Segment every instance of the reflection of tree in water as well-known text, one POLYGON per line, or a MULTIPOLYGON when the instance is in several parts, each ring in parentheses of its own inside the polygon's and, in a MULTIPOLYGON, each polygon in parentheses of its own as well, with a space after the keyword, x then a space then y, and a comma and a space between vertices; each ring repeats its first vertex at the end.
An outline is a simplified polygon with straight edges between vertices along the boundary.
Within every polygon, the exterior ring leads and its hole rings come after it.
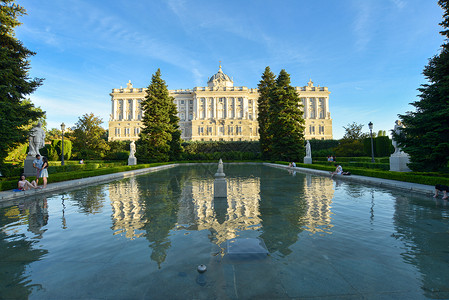
MULTIPOLYGON (((162 170, 158 176, 147 176, 138 178, 138 187, 141 192, 146 209, 145 214, 145 218, 147 222, 143 227, 146 232, 146 237, 150 243, 152 250, 151 259, 158 263, 160 269, 161 263, 165 261, 167 251, 171 247, 171 243, 168 237, 170 230, 172 230, 177 222, 178 200, 181 194, 181 189, 180 184, 176 175, 166 174, 161 174, 162 170)), ((171 168, 164 172, 172 173, 171 168)))
POLYGON ((446 296, 449 291, 449 287, 448 283, 449 277, 449 262, 448 257, 449 241, 448 237, 449 213, 448 207, 435 206, 435 202, 425 199, 409 195, 396 197, 394 217, 394 225, 397 233, 391 236, 401 240, 405 243, 404 252, 402 256, 405 262, 415 266, 419 269, 422 276, 422 288, 426 297, 433 298, 438 297, 440 292, 444 292, 446 296))
MULTIPOLYGON (((366 191, 366 189, 362 186, 360 185, 347 182, 345 182, 344 186, 345 188, 345 192, 350 196, 353 198, 358 198, 363 197, 366 191)), ((337 181, 341 181, 339 180, 337 179, 337 181)), ((338 183, 339 185, 342 183, 338 183)))
POLYGON ((302 228, 305 224, 300 223, 307 210, 307 204, 303 198, 304 190, 304 180, 298 180, 303 174, 297 174, 297 176, 286 176, 287 172, 284 170, 264 168, 261 175, 261 185, 260 183, 261 193, 260 212, 262 221, 263 231, 261 235, 270 253, 278 251, 285 256, 291 253, 289 247, 295 243, 298 239, 298 234, 303 230, 302 228), (285 201, 289 198, 288 202, 285 201))
POLYGON ((85 188, 81 190, 76 190, 68 193, 72 199, 71 201, 74 202, 73 206, 79 207, 80 212, 87 214, 92 214, 101 213, 106 199, 105 186, 103 185, 96 186, 90 186, 85 188))
POLYGON ((48 219, 48 215, 44 209, 44 202, 46 205, 46 199, 40 199, 40 200, 24 202, 18 205, 2 208, 0 210, 0 252, 1 256, 0 271, 0 299, 27 299, 32 292, 33 289, 40 286, 33 285, 26 274, 26 268, 28 264, 39 260, 49 251, 42 249, 33 249, 39 240, 31 240, 23 233, 19 233, 21 226, 28 225, 28 230, 40 237, 44 231, 41 230, 41 226, 46 226, 48 219))

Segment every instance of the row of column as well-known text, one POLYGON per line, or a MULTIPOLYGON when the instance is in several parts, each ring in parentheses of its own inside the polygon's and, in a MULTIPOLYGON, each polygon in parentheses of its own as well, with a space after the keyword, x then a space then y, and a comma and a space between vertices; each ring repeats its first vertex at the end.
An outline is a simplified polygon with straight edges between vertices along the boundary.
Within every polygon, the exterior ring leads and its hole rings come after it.
POLYGON ((138 99, 113 99, 112 102, 112 114, 113 120, 119 120, 121 115, 122 116, 121 120, 137 120, 138 118, 138 111, 139 103, 138 99), (120 112, 119 110, 119 102, 123 103, 122 104, 122 108, 120 112), (132 101, 131 105, 129 105, 129 100, 133 100, 132 101), (131 118, 130 119, 128 115, 131 114, 131 118), (128 113, 129 110, 129 114, 128 113))
MULTIPOLYGON (((233 98, 233 99, 225 97, 213 97, 212 104, 208 104, 211 98, 209 97, 201 97, 196 99, 194 102, 194 108, 195 114, 194 119, 207 119, 209 118, 218 119, 219 117, 223 119, 228 118, 236 119, 241 117, 237 115, 238 111, 238 107, 237 102, 239 98, 233 98), (223 101, 222 115, 220 117, 219 114, 218 105, 221 98, 223 101), (233 104, 232 116, 230 118, 228 115, 228 109, 231 104, 233 104), (212 116, 209 115, 209 108, 213 109, 212 110, 212 116), (204 110, 204 115, 200 114, 202 107, 204 110), (201 102, 202 99, 205 102, 201 102)), ((240 99, 242 99, 242 118, 246 117, 247 113, 252 113, 252 118, 254 121, 256 112, 255 107, 255 102, 252 103, 251 112, 249 112, 249 99, 244 97, 240 99)))
POLYGON ((320 119, 319 112, 319 105, 322 99, 323 105, 323 114, 324 114, 322 119, 327 119, 328 111, 328 106, 329 108, 328 101, 329 101, 328 97, 323 97, 325 98, 301 98, 305 101, 303 101, 304 107, 304 118, 307 119, 311 119, 313 116, 313 119, 320 119), (310 112, 312 108, 314 115, 310 113, 310 112), (310 102, 314 102, 312 106, 311 107, 310 102))

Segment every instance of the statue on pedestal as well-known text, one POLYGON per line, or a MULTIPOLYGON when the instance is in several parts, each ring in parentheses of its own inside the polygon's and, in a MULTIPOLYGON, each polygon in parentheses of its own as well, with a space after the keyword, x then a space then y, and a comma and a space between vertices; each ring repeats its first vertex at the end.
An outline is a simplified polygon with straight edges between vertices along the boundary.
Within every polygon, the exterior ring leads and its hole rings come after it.
MULTIPOLYGON (((404 127, 401 121, 396 119, 395 124, 393 131, 396 135, 400 135, 402 134, 401 131, 404 127)), ((399 146, 393 135, 392 140, 392 145, 394 146, 395 150, 395 152, 391 155, 400 155, 404 153, 399 146)))
POLYGON ((308 140, 307 139, 306 148, 306 157, 311 157, 311 146, 308 140))
POLYGON ((130 156, 128 157, 132 158, 135 157, 136 147, 135 143, 133 140, 130 144, 130 156))
POLYGON ((304 164, 312 164, 312 163, 311 146, 309 140, 307 140, 306 147, 306 156, 304 158, 304 164))
POLYGON ((134 141, 133 140, 130 144, 130 154, 128 160, 128 165, 136 165, 137 163, 137 158, 135 156, 136 150, 136 146, 134 141))
MULTIPOLYGON (((410 162, 409 155, 401 150, 398 143, 393 136, 392 139, 392 143, 395 149, 395 151, 390 157, 390 171, 405 172, 407 172, 411 171, 408 166, 409 162, 410 162)), ((404 127, 400 120, 396 120, 395 125, 393 130, 394 134, 398 136, 403 134, 402 130, 404 127)))
POLYGON ((42 128, 42 123, 39 121, 36 127, 35 127, 30 131, 29 140, 29 150, 28 155, 33 157, 37 155, 38 153, 40 156, 39 149, 40 149, 44 147, 45 141, 45 132, 42 128))

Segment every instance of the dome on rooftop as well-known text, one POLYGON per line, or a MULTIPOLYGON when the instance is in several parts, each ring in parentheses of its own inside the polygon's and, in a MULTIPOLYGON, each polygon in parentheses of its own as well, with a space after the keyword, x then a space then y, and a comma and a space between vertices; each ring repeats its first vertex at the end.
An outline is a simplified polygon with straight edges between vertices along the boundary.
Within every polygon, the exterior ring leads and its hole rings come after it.
POLYGON ((233 85, 233 81, 229 76, 222 72, 221 65, 219 67, 219 71, 211 77, 210 78, 208 82, 208 87, 232 87, 233 85))

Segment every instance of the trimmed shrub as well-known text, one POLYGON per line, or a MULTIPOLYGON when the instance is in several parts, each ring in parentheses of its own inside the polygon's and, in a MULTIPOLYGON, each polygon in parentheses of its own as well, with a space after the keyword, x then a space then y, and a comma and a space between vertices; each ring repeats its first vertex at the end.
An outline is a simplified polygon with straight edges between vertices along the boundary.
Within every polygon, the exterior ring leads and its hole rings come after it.
POLYGON ((364 148, 362 140, 352 140, 346 139, 348 140, 340 140, 340 144, 336 147, 333 149, 337 157, 352 157, 363 156, 365 155, 364 150, 364 148))
POLYGON ((313 157, 315 151, 326 150, 331 149, 338 146, 339 145, 339 141, 337 140, 322 140, 312 139, 310 140, 309 141, 311 146, 312 154, 313 157))
POLYGON ((392 152, 391 153, 392 142, 388 136, 381 136, 374 139, 376 140, 375 145, 375 156, 389 156, 392 152))

